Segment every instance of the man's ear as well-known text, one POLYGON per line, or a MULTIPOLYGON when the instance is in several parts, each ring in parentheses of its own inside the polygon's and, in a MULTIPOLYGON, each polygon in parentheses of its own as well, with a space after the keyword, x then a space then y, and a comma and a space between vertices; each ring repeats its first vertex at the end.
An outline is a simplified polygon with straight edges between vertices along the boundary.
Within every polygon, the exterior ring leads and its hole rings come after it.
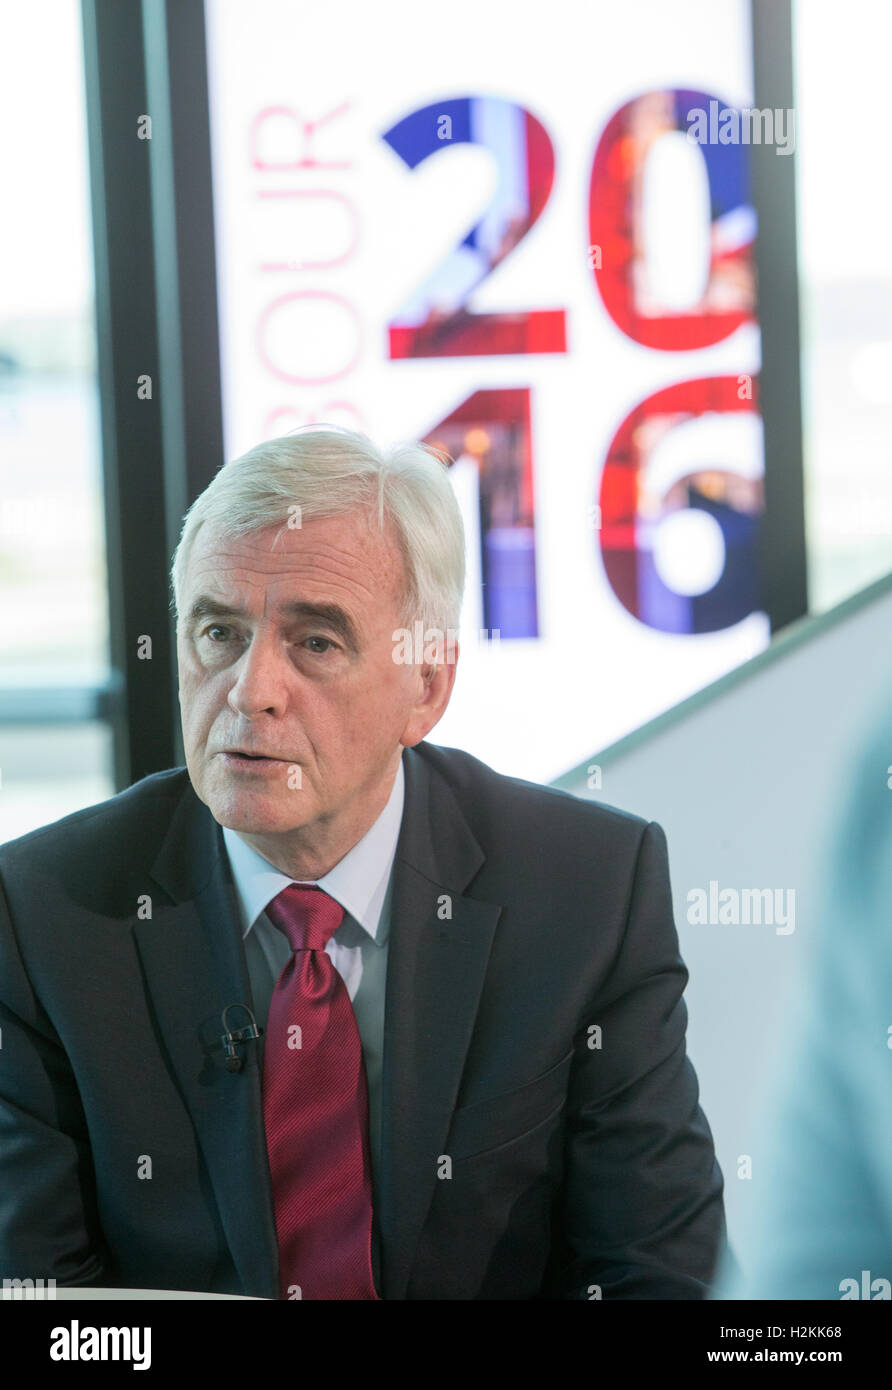
POLYGON ((439 721, 448 706, 455 680, 458 656, 458 642, 453 640, 448 653, 453 658, 439 664, 428 663, 420 669, 421 691, 409 715, 400 742, 409 748, 422 740, 439 721))

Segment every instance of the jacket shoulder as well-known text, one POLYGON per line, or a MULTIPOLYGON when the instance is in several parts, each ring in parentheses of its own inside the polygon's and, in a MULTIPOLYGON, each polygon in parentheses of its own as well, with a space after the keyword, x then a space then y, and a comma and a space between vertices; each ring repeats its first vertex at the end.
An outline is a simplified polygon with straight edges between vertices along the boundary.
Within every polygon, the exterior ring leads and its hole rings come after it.
POLYGON ((422 742, 414 750, 437 772, 444 778, 459 801, 472 808, 470 818, 477 814, 505 816, 506 812, 534 822, 538 819, 552 830, 565 826, 639 838, 649 823, 648 819, 599 801, 585 799, 563 790, 499 772, 464 750, 422 742))

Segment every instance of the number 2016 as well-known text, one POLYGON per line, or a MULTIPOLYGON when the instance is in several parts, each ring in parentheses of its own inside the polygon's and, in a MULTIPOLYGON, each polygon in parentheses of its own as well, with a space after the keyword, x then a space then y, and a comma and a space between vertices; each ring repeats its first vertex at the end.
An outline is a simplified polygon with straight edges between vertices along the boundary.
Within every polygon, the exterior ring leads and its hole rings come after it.
MULTIPOLYGON (((645 479, 646 464, 657 442, 673 428, 706 414, 756 411, 753 377, 743 374, 689 379, 661 389, 636 405, 619 424, 602 462, 593 529, 608 582, 624 609, 650 628, 677 633, 710 633, 736 624, 758 606, 757 535, 763 504, 761 480, 721 467, 694 467, 661 497, 654 497, 645 479), (719 579, 704 593, 677 594, 658 572, 654 551, 657 526, 667 515, 685 508, 707 513, 721 530, 725 559, 719 579)), ((709 201, 709 263, 699 302, 675 312, 648 296, 642 204, 647 156, 661 136, 690 130, 690 111, 708 111, 712 93, 675 89, 645 93, 624 104, 610 117, 595 148, 590 170, 586 254, 597 294, 610 319, 628 339, 657 352, 695 351, 721 342, 755 317, 754 212, 750 203, 746 151, 740 144, 701 144, 709 201)), ((495 157, 497 184, 479 220, 398 307, 387 327, 391 360, 557 353, 567 352, 567 311, 563 308, 476 313, 470 305, 481 283, 523 240, 543 212, 554 185, 555 162, 552 142, 541 122, 521 105, 496 97, 463 97, 437 102, 410 113, 382 134, 384 141, 411 171, 447 147, 462 143, 485 148, 495 157)), ((509 638, 538 636, 530 385, 521 385, 476 391, 425 435, 426 442, 475 458, 480 471, 481 547, 485 627, 509 638)))

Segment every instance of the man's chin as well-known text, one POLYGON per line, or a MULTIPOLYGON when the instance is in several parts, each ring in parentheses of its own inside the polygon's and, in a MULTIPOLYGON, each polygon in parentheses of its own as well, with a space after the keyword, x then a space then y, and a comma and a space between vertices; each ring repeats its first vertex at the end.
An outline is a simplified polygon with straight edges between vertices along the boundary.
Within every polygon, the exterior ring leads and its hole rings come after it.
POLYGON ((301 793, 278 787, 263 788, 229 787, 224 789, 216 788, 204 799, 216 821, 227 828, 247 834, 281 833, 298 828, 312 818, 306 811, 307 807, 300 807, 296 804, 301 793))

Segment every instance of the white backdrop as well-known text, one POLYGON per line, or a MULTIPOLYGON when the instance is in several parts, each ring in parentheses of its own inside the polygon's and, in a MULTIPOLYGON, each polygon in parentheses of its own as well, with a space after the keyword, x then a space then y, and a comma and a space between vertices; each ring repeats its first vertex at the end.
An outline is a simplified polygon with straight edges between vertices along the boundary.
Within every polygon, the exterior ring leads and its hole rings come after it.
MULTIPOLYGON (((657 390, 694 379, 759 372, 759 332, 750 319, 714 345, 679 351, 644 346, 619 329, 601 301, 590 254, 589 181, 595 151, 611 115, 635 97, 674 88, 710 92, 739 107, 752 102, 748 6, 744 0, 691 0, 685 5, 639 0, 620 6, 556 0, 543 24, 515 5, 454 0, 438 19, 405 0, 306 6, 289 0, 206 0, 227 459, 298 425, 329 421, 365 430, 380 444, 425 436, 478 390, 529 389, 539 635, 481 641, 481 582, 474 464, 458 486, 471 550, 456 689, 435 737, 442 743, 464 747, 498 769, 544 782, 761 650, 769 639, 767 618, 755 610, 720 631, 658 631, 627 611, 608 582, 592 512, 609 444, 626 415, 657 390), (541 214, 511 252, 459 300, 475 314, 564 309, 567 351, 390 359, 387 325, 414 303, 428 276, 443 272, 445 294, 466 271, 473 283, 473 253, 448 260, 474 223, 524 181, 500 104, 517 103, 543 126, 554 150, 554 181, 541 214), (462 96, 485 99, 477 118, 492 146, 455 141, 409 169, 381 135, 415 111, 462 96)), ((752 238, 751 209, 712 222, 702 150, 677 131, 657 138, 642 170, 639 285, 643 302, 692 313, 708 289, 710 258, 752 238)), ((759 415, 710 411, 669 432, 648 459, 646 488, 656 496, 699 467, 758 479, 763 466, 759 415)), ((638 546, 653 545, 657 570, 670 587, 690 594, 707 590, 724 565, 721 532, 710 516, 688 509, 637 527, 638 546)))

